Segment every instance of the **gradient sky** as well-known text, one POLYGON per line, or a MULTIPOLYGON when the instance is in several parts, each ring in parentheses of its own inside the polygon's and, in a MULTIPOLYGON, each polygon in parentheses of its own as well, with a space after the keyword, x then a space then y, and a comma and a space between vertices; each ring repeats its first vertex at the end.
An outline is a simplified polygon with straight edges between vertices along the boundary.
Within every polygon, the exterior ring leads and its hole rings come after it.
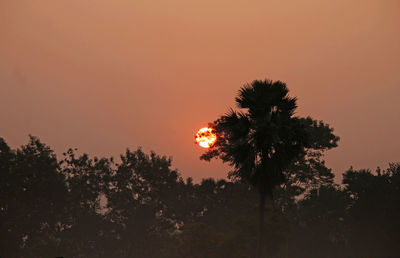
POLYGON ((326 153, 327 164, 338 176, 352 165, 356 168, 386 167, 388 162, 400 161, 400 1, 396 0, 301 0, 249 0, 245 1, 211 0, 194 1, 180 0, 156 1, 112 0, 1 0, 0 6, 0 134, 13 148, 26 143, 30 134, 37 136, 60 154, 71 146, 97 156, 117 156, 128 148, 135 149, 140 145, 146 150, 173 157, 173 165, 184 177, 193 176, 196 181, 205 177, 224 178, 229 168, 216 161, 210 163, 198 160, 203 150, 194 144, 194 135, 197 130, 228 110, 232 106, 239 87, 255 79, 269 78, 286 82, 293 96, 298 96, 298 115, 320 119, 330 124, 341 138, 339 147, 326 153))

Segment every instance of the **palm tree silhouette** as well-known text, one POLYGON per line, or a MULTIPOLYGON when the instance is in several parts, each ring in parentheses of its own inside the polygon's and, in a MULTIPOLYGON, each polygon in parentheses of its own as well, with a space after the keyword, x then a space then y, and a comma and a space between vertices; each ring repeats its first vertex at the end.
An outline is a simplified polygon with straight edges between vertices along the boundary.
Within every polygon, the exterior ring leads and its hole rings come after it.
POLYGON ((256 80, 249 84, 245 85, 239 91, 236 101, 237 105, 243 111, 230 110, 227 114, 222 116, 212 124, 218 137, 217 144, 206 153, 202 155, 200 159, 209 160, 214 157, 218 157, 232 166, 234 170, 230 173, 230 177, 250 182, 259 192, 259 228, 257 250, 257 257, 263 257, 262 245, 263 237, 264 214, 266 198, 273 201, 273 191, 276 186, 284 182, 285 178, 283 171, 292 161, 304 151, 304 146, 307 141, 307 133, 301 120, 293 115, 297 107, 296 99, 288 96, 289 91, 285 83, 280 81, 262 80, 256 80))

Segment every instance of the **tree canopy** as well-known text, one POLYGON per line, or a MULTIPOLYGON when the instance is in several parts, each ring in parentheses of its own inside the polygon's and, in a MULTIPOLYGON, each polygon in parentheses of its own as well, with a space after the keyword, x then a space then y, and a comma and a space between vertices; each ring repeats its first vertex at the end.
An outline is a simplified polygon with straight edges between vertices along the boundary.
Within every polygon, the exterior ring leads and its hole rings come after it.
MULTIPOLYGON (((16 149, 10 148, 4 139, 0 139, 0 255, 6 257, 80 257, 84 258, 133 257, 254 257, 257 240, 257 192, 248 184, 238 181, 206 179, 196 184, 190 177, 185 180, 172 168, 170 158, 152 153, 145 153, 140 149, 127 151, 117 160, 110 158, 95 158, 71 149, 58 159, 52 149, 35 137, 31 137, 28 143, 16 149)), ((387 168, 374 171, 367 169, 356 170, 351 168, 343 174, 343 182, 339 186, 333 182, 330 169, 326 167, 321 155, 315 163, 309 160, 313 155, 305 154, 307 158, 296 166, 287 169, 302 171, 297 179, 293 178, 276 188, 275 209, 267 209, 265 213, 263 249, 268 256, 291 257, 396 257, 400 251, 396 236, 400 229, 400 179, 400 163, 390 163, 387 168)))
MULTIPOLYGON (((248 182, 259 191, 259 244, 257 257, 262 257, 261 245, 263 234, 264 214, 265 197, 273 198, 273 193, 276 187, 286 182, 291 175, 285 172, 289 167, 304 164, 306 155, 314 155, 317 159, 323 150, 337 146, 338 137, 333 134, 333 129, 324 123, 315 121, 310 118, 301 118, 294 116, 297 106, 295 97, 290 97, 286 84, 280 81, 262 80, 255 80, 251 84, 247 84, 240 88, 238 95, 235 100, 239 111, 231 110, 226 114, 220 117, 210 125, 214 129, 217 136, 217 140, 210 150, 201 156, 201 159, 208 160, 217 157, 230 164, 234 168, 229 177, 242 181, 248 182)), ((310 163, 316 160, 307 159, 310 163)))

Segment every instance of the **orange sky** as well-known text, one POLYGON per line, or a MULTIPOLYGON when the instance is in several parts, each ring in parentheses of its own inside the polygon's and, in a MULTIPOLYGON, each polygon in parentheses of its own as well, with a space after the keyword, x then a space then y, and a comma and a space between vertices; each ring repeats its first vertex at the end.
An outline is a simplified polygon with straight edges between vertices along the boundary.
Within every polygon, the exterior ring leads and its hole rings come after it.
POLYGON ((327 164, 339 175, 352 165, 356 168, 386 166, 387 162, 400 161, 400 14, 400 2, 396 0, 334 0, 291 0, 203 1, 171 0, 166 1, 104 0, 2 0, 0 5, 0 135, 13 147, 26 143, 29 133, 37 136, 60 153, 71 146, 93 155, 116 156, 128 147, 134 149, 141 145, 146 152, 150 150, 173 157, 173 164, 184 177, 191 176, 198 180, 204 177, 224 178, 229 168, 218 162, 207 163, 198 159, 203 150, 194 145, 194 135, 197 129, 212 121, 234 104, 234 98, 240 86, 255 79, 269 78, 286 82, 293 96, 298 96, 299 115, 321 119, 332 125, 341 138, 340 147, 327 153, 327 164))

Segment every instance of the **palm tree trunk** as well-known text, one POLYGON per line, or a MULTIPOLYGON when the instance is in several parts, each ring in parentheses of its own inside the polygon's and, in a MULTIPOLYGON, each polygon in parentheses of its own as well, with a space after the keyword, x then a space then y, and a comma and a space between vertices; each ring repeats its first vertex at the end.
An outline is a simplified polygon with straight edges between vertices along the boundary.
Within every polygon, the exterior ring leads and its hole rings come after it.
POLYGON ((258 234, 257 251, 256 258, 263 258, 263 249, 262 247, 263 243, 264 224, 265 200, 265 192, 261 191, 260 190, 259 203, 259 225, 258 234))
POLYGON ((268 198, 268 202, 271 202, 271 212, 273 209, 274 204, 273 199, 273 188, 269 188, 265 189, 261 189, 259 193, 260 193, 259 198, 260 196, 259 203, 259 225, 258 234, 257 251, 256 258, 264 258, 266 257, 264 251, 263 244, 264 246, 264 230, 265 210, 265 206, 267 196, 268 198))

